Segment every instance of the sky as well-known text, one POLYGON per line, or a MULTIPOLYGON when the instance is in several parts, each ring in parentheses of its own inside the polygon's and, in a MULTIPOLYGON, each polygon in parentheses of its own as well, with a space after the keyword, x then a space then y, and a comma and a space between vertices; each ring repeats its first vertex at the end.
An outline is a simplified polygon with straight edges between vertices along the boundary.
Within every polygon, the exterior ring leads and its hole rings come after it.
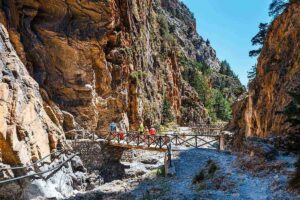
POLYGON ((268 9, 271 0, 182 0, 194 14, 197 24, 197 32, 205 39, 209 39, 212 46, 216 51, 217 55, 220 60, 227 60, 230 64, 233 70, 238 76, 243 84, 246 86, 248 82, 247 73, 256 62, 258 58, 249 58, 248 52, 256 48, 251 45, 251 39, 258 31, 258 26, 260 22, 269 22, 268 9))

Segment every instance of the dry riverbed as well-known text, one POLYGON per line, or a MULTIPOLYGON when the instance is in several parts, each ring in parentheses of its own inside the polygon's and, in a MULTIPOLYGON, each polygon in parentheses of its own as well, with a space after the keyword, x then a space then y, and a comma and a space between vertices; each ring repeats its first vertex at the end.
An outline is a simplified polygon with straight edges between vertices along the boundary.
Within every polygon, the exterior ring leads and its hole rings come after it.
POLYGON ((293 165, 296 161, 296 157, 292 155, 278 155, 271 161, 267 161, 258 163, 254 157, 233 155, 229 153, 206 149, 193 149, 186 148, 172 152, 174 158, 173 163, 176 169, 176 177, 162 177, 160 167, 163 165, 164 153, 152 151, 134 150, 127 151, 123 156, 122 163, 127 166, 126 171, 126 178, 122 180, 118 180, 102 185, 87 193, 80 193, 70 199, 180 199, 264 199, 300 199, 300 195, 287 190, 288 179, 293 173, 295 169, 293 165))

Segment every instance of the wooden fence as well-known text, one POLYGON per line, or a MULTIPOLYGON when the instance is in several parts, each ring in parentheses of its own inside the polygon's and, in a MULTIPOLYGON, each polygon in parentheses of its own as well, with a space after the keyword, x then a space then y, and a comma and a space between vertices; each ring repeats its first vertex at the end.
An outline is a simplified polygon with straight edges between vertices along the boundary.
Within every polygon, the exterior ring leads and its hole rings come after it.
POLYGON ((222 133, 216 134, 176 134, 154 135, 142 135, 138 133, 120 133, 109 133, 108 135, 104 136, 106 140, 108 140, 110 144, 115 144, 131 146, 142 146, 150 148, 156 148, 158 149, 167 148, 167 145, 170 143, 176 146, 184 146, 196 148, 199 148, 207 146, 218 149, 223 150, 224 148, 224 137, 222 133))

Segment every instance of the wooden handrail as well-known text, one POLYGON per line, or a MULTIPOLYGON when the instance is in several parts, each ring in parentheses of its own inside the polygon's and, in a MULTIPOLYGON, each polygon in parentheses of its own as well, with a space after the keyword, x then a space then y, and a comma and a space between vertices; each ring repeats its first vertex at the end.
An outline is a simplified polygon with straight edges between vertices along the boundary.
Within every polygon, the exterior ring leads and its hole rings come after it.
POLYGON ((74 154, 71 156, 66 160, 55 167, 52 168, 45 171, 39 172, 33 174, 29 174, 22 176, 17 177, 0 181, 0 184, 2 184, 15 181, 26 178, 38 175, 44 174, 49 172, 54 171, 60 168, 66 163, 68 162, 78 154, 74 154))
POLYGON ((56 151, 51 153, 39 160, 29 165, 22 166, 16 167, 8 167, 0 168, 0 172, 2 170, 8 170, 23 169, 28 168, 37 164, 43 161, 47 158, 54 154, 59 153, 61 153, 65 151, 66 150, 61 150, 63 151, 56 151))

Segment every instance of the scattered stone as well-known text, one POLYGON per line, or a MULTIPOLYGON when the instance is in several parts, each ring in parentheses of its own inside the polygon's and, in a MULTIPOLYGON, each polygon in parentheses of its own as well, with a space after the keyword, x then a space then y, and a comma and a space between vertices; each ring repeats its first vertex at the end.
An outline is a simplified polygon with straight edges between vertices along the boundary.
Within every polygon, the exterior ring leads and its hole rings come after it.
POLYGON ((154 158, 144 158, 146 159, 142 159, 141 162, 141 163, 146 164, 157 164, 158 162, 158 160, 154 158))

